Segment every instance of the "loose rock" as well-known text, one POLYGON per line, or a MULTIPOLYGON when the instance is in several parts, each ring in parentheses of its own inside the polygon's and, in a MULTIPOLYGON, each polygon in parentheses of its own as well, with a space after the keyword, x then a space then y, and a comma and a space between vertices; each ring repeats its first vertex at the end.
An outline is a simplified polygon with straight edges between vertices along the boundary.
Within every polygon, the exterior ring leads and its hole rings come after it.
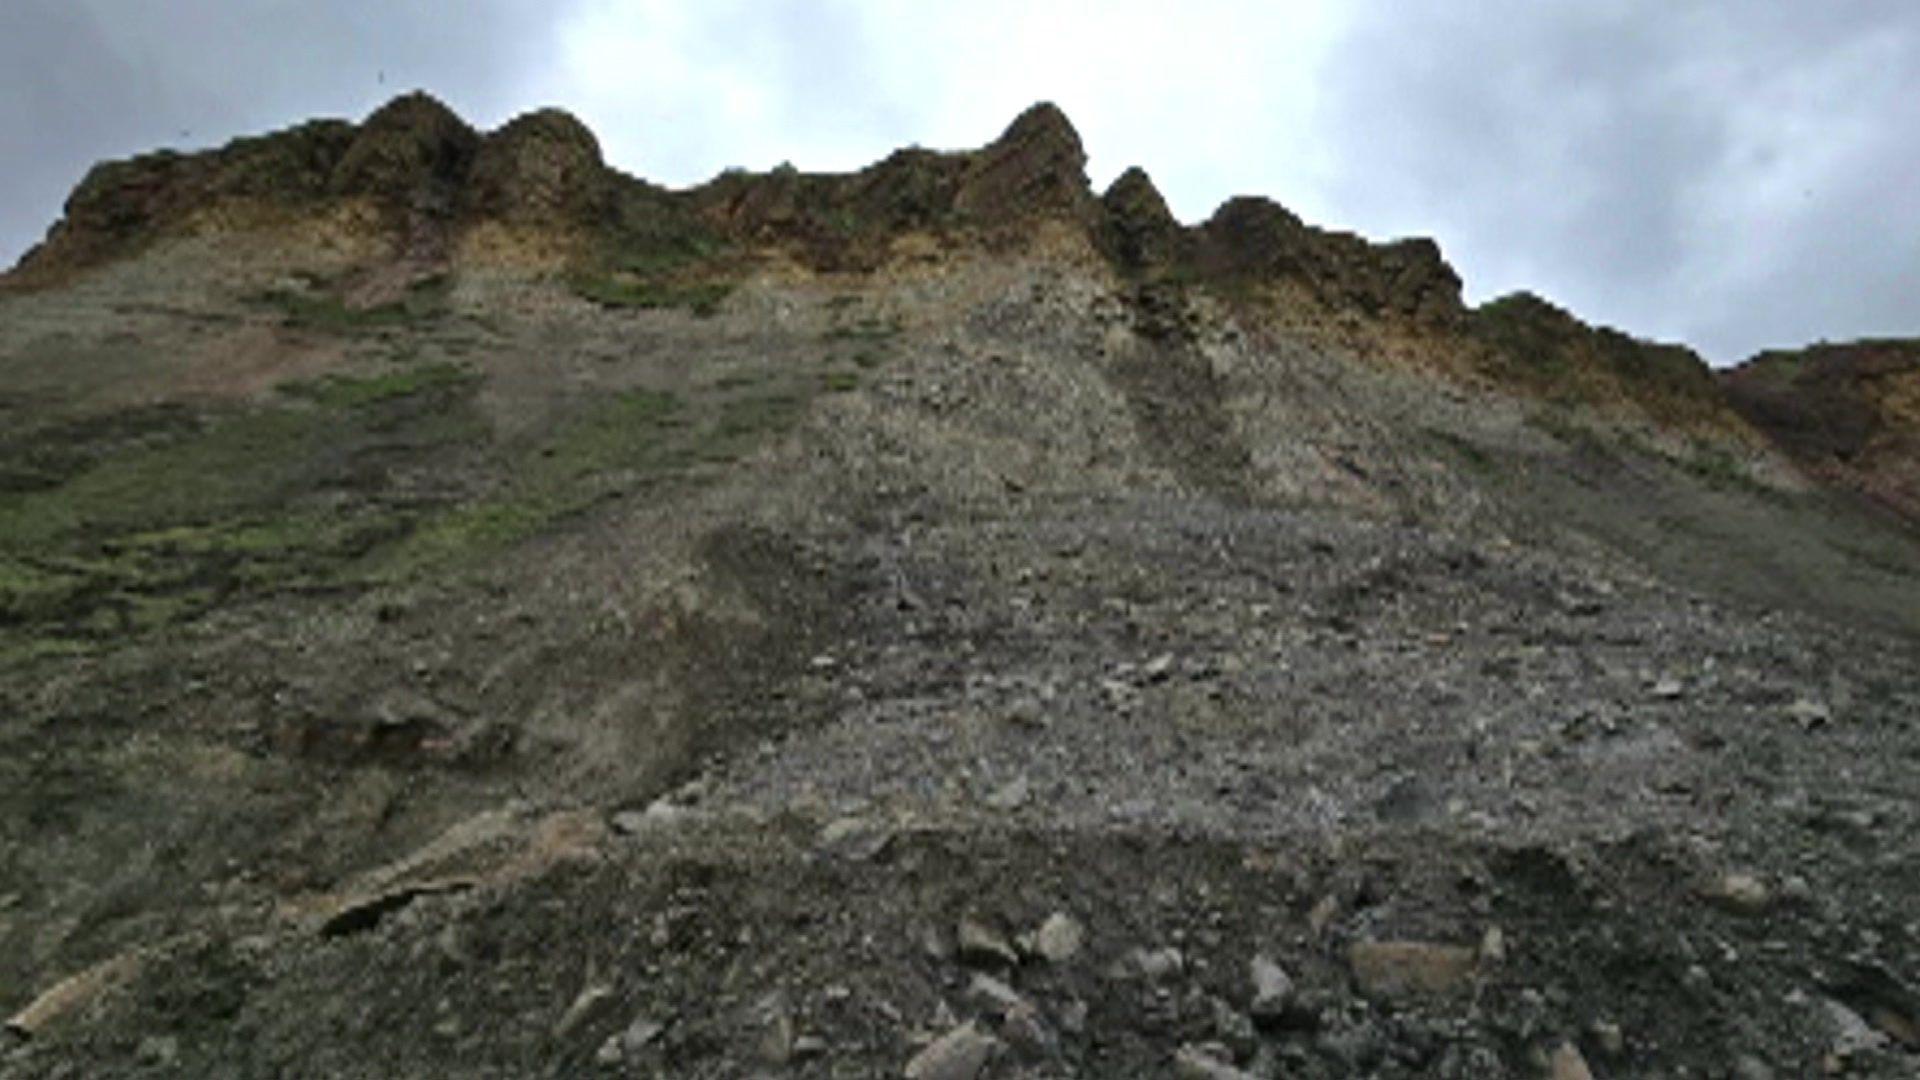
POLYGON ((1175 1075, 1183 1080, 1258 1080, 1254 1076, 1232 1065, 1197 1047, 1189 1045, 1181 1048, 1174 1060, 1175 1075))
POLYGON ((1034 934, 1034 952, 1050 963, 1064 963, 1074 958, 1083 947, 1085 934, 1083 926, 1075 919, 1064 913, 1056 912, 1048 917, 1034 934))
POLYGON ((1725 875, 1706 890, 1707 898, 1728 911, 1747 915, 1758 914, 1766 910, 1771 900, 1771 892, 1759 878, 1751 874, 1736 872, 1725 875))
POLYGON ((1479 949, 1479 957, 1482 962, 1491 965, 1496 965, 1504 962, 1507 956, 1507 944, 1503 930, 1496 926, 1489 926, 1484 934, 1479 949))
POLYGON ((1004 934, 974 917, 966 917, 959 922, 956 935, 956 951, 961 962, 974 966, 997 967, 1011 967, 1017 965, 1019 956, 1004 934))
POLYGON ((21 1037, 34 1037, 61 1018, 132 980, 140 971, 141 959, 138 953, 127 953, 86 969, 54 985, 6 1021, 5 1028, 21 1037))
POLYGON ((975 1024, 970 1022, 953 1029, 915 1055, 904 1068, 905 1080, 975 1080, 1000 1044, 998 1039, 979 1030, 975 1024))
POLYGON ((599 1017, 614 1001, 614 989, 609 986, 597 984, 584 988, 565 1011, 552 1029, 555 1039, 564 1039, 599 1017))
POLYGON ((1571 1042, 1564 1042, 1550 1055, 1549 1064, 1551 1080, 1594 1080, 1591 1070, 1581 1053, 1571 1042))
POLYGON ((1434 995, 1449 993, 1465 985, 1476 969, 1476 954, 1474 950, 1456 946, 1417 942, 1360 942, 1349 950, 1350 967, 1363 992, 1372 996, 1395 997, 1419 994, 1434 995))
POLYGON ((1006 983, 982 973, 975 973, 969 989, 972 994, 991 1003, 1003 1012, 1028 1006, 1025 999, 1014 989, 1006 983))
POLYGON ((1169 947, 1155 950, 1136 948, 1129 953, 1122 962, 1120 973, 1124 976, 1136 976, 1151 981, 1157 981, 1181 973, 1185 966, 1184 958, 1179 950, 1169 947))
POLYGON ((1249 963, 1249 973, 1253 988, 1250 1012, 1255 1021, 1269 1024, 1279 1021, 1284 1015, 1293 997, 1294 985, 1289 975, 1275 963, 1264 956, 1255 956, 1249 963))
POLYGON ((1827 724, 1831 721, 1831 712, 1827 704, 1808 698, 1801 698, 1792 703, 1787 710, 1787 717, 1805 729, 1810 731, 1827 724))
POLYGON ((1030 785, 1026 777, 1020 777, 999 788, 987 797, 986 803, 990 808, 1003 811, 1017 810, 1028 802, 1031 795, 1030 785))

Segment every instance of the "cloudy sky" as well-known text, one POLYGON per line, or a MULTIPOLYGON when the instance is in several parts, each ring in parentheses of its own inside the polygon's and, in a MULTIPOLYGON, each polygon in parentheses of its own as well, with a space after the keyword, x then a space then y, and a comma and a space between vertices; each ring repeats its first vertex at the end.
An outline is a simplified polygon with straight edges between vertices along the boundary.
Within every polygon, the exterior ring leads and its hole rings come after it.
POLYGON ((1081 129, 1097 186, 1136 162, 1150 170, 1184 220, 1199 220, 1232 193, 1268 194, 1314 222, 1379 237, 1435 235, 1478 300, 1523 287, 1643 336, 1684 340, 1721 362, 1770 346, 1879 334, 1920 336, 1920 5, 1912 0, 1182 0, 970 0, 969 4, 868 0, 7 0, 0 8, 0 264, 38 239, 90 162, 165 145, 193 148, 323 115, 358 117, 400 90, 426 88, 484 127, 540 105, 562 105, 588 121, 616 166, 666 184, 694 184, 728 166, 850 169, 908 143, 951 149, 984 143, 1033 100, 1058 101, 1081 129))

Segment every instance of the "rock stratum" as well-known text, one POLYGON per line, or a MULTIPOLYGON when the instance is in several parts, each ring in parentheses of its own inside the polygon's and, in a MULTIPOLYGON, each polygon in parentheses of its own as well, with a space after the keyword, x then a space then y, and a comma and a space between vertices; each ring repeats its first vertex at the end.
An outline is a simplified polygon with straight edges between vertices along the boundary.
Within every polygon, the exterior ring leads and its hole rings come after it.
POLYGON ((902 150, 855 173, 737 172, 674 191, 611 170, 582 123, 549 109, 483 133, 418 93, 355 123, 324 120, 197 154, 157 153, 92 169, 44 240, 0 282, 0 1049, 4 1076, 1318 1077, 1913 1076, 1920 1067, 1920 537, 1920 344, 1884 340, 1767 354, 1717 373, 1690 351, 1600 328, 1527 293, 1472 307, 1432 241, 1367 242, 1249 197, 1185 226, 1139 168, 1095 193, 1079 136, 1059 109, 1038 105, 977 151, 902 150))

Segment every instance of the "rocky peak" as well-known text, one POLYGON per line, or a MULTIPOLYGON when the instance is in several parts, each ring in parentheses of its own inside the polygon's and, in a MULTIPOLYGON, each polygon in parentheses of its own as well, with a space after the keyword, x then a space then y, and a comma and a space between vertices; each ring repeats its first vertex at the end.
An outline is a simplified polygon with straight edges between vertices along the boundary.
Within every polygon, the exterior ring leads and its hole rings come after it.
POLYGON ((1078 133, 1062 111, 1050 103, 1040 103, 1024 111, 995 142, 972 155, 955 200, 957 211, 984 219, 1005 220, 1038 213, 1063 212, 1079 217, 1087 212, 1091 199, 1085 168, 1087 158, 1078 133))
POLYGON ((535 223, 577 219, 590 213, 605 200, 608 175, 597 139, 585 125, 565 110, 545 109, 519 116, 483 139, 474 158, 471 180, 472 204, 481 215, 512 221, 535 223))
POLYGON ((1125 265, 1137 267, 1161 264, 1174 259, 1182 245, 1183 230, 1150 177, 1143 169, 1134 166, 1122 173, 1100 198, 1107 217, 1111 244, 1115 254, 1125 265))
POLYGON ((415 92, 396 98, 367 117, 331 177, 330 189, 339 194, 370 196, 402 204, 446 197, 463 182, 481 140, 478 134, 446 106, 426 93, 415 92))

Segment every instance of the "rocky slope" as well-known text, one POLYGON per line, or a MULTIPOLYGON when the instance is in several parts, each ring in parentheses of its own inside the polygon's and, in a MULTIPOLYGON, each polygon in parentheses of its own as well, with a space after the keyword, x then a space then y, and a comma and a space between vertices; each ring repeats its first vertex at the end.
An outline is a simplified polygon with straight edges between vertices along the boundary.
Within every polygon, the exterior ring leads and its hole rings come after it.
POLYGON ((1139 169, 1095 194, 1067 118, 1041 105, 975 152, 901 151, 857 174, 733 173, 675 192, 609 170, 581 124, 550 110, 483 134, 420 94, 353 124, 323 121, 196 156, 156 155, 93 170, 48 238, 0 283, 0 978, 5 1075, 1212 1077, 1912 1076, 1920 1065, 1920 783, 1920 581, 1911 349, 1890 343, 1818 349, 1716 375, 1689 352, 1594 328, 1530 295, 1470 308, 1435 245, 1323 232, 1264 199, 1237 199, 1183 227, 1139 169))

